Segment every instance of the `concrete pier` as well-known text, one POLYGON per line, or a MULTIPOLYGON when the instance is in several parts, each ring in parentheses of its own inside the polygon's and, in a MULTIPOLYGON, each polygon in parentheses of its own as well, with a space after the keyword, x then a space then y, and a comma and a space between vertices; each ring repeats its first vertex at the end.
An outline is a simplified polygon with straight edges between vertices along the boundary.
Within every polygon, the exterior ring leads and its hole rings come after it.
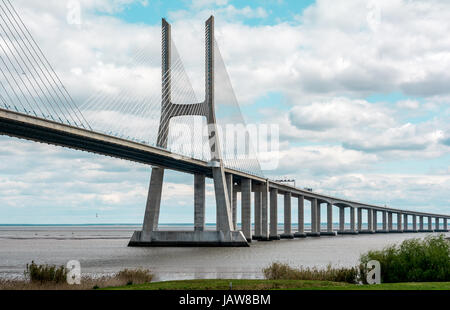
POLYGON ((241 231, 230 231, 226 232, 220 231, 153 231, 149 233, 145 233, 144 231, 135 231, 128 245, 132 247, 213 247, 248 247, 249 245, 241 231))
POLYGON ((261 237, 262 213, 262 205, 261 207, 262 201, 262 194, 259 185, 255 185, 254 188, 254 233, 253 240, 259 240, 261 237))
POLYGON ((226 173, 225 175, 226 185, 228 192, 228 196, 230 203, 232 215, 232 225, 231 225, 233 230, 236 230, 236 226, 234 220, 234 213, 233 215, 234 209, 234 200, 233 202, 234 196, 234 184, 233 175, 229 173, 226 173))
POLYGON ((320 201, 316 199, 316 229, 320 236, 321 231, 322 233, 321 224, 321 203, 320 201))
POLYGON ((248 242, 251 242, 252 238, 251 215, 251 199, 252 185, 250 179, 242 179, 241 182, 241 225, 242 225, 241 229, 244 235, 248 242))
POLYGON ((333 205, 331 203, 327 203, 327 232, 331 233, 332 231, 333 233, 333 205))
POLYGON ((361 232, 362 230, 362 208, 358 207, 357 211, 358 221, 357 219, 358 223, 358 232, 361 232))
POLYGON ((269 236, 268 219, 268 210, 269 212, 268 203, 268 193, 269 189, 268 187, 268 183, 265 183, 261 185, 261 236, 260 241, 266 241, 270 240, 269 236))
POLYGON ((382 215, 382 230, 379 231, 379 233, 387 233, 388 231, 387 214, 387 212, 385 211, 381 211, 382 215))
POLYGON ((403 229, 405 232, 409 230, 408 225, 408 215, 409 214, 405 213, 403 215, 403 229))
MULTIPOLYGON (((327 218, 327 227, 326 231, 322 231, 321 230, 320 235, 325 236, 336 236, 337 233, 333 230, 333 226, 332 215, 333 214, 332 209, 332 204, 327 202, 326 201, 326 206, 327 206, 326 210, 327 218)), ((320 226, 320 223, 319 224, 320 226)))
POLYGON ((268 237, 272 240, 279 240, 280 238, 279 234, 278 233, 278 220, 277 216, 278 208, 278 190, 276 189, 271 189, 270 192, 270 237, 268 237))
POLYGON ((356 229, 355 216, 355 209, 354 207, 350 207, 350 230, 352 233, 356 233, 356 229))
POLYGON ((307 236, 311 236, 316 237, 320 236, 320 230, 319 232, 318 222, 320 222, 320 220, 318 220, 318 217, 320 217, 320 213, 318 211, 318 202, 316 198, 312 198, 311 201, 311 232, 307 233, 307 236))
POLYGON ((143 231, 149 233, 149 232, 157 230, 158 226, 161 200, 163 182, 164 174, 164 169, 159 167, 152 167, 152 171, 149 189, 146 208, 144 216, 143 231))
POLYGON ((294 235, 295 238, 302 238, 306 237, 306 234, 304 228, 304 196, 300 195, 298 198, 298 230, 294 235))
POLYGON ((368 227, 367 231, 368 233, 372 233, 373 231, 373 210, 371 209, 367 209, 367 221, 368 227))
POLYGON ((199 232, 205 231, 205 176, 197 173, 194 177, 194 230, 199 232))
POLYGON ((447 218, 444 218, 444 224, 443 222, 444 230, 448 231, 448 222, 447 218))
POLYGON ((232 200, 232 218, 233 226, 234 230, 237 230, 237 196, 238 192, 237 187, 234 186, 232 200))
POLYGON ((417 223, 417 217, 416 215, 412 215, 413 228, 412 226, 412 228, 414 232, 418 232, 417 223))
POLYGON ((372 231, 376 233, 378 229, 377 211, 378 210, 372 210, 372 231))
POLYGON ((339 232, 344 232, 345 230, 345 208, 341 206, 340 208, 339 206, 339 232))
POLYGON ((285 239, 292 239, 295 237, 292 233, 292 225, 291 220, 292 216, 291 203, 291 192, 286 192, 288 193, 284 193, 284 232, 280 237, 280 238, 285 239))
POLYGON ((402 231, 403 233, 402 224, 402 213, 397 213, 397 232, 401 233, 402 231))
POLYGON ((393 232, 393 214, 392 212, 388 212, 388 232, 393 232))

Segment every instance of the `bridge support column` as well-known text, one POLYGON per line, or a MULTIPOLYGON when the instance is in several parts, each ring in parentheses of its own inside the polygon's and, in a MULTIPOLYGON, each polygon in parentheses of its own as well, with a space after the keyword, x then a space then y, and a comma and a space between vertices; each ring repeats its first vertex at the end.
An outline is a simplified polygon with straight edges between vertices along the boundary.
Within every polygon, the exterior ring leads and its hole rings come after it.
POLYGON ((333 208, 332 210, 333 205, 331 203, 327 203, 327 232, 329 233, 333 233, 333 208))
POLYGON ((355 209, 354 207, 350 207, 350 231, 353 235, 354 234, 356 233, 355 216, 355 209))
POLYGON ((408 232, 409 229, 408 224, 408 215, 409 214, 405 213, 403 215, 403 230, 406 232, 408 232))
POLYGON ((388 212, 388 232, 393 232, 393 214, 392 212, 388 212))
POLYGON ((255 240, 260 240, 261 238, 261 234, 262 214, 262 194, 260 189, 260 185, 255 185, 254 194, 254 235, 252 238, 255 240))
POLYGON ((238 191, 236 187, 232 186, 234 187, 233 189, 232 206, 232 218, 234 230, 237 230, 237 195, 238 191))
POLYGON ((444 225, 443 229, 446 231, 448 231, 448 219, 446 218, 444 218, 444 220, 443 227, 444 225))
POLYGON ((336 234, 336 233, 333 229, 333 215, 332 204, 328 202, 326 203, 327 209, 326 207, 327 221, 327 226, 326 231, 319 233, 322 235, 331 236, 335 236, 336 234))
POLYGON ((388 232, 387 223, 387 213, 386 211, 382 211, 382 232, 384 233, 388 232))
POLYGON ((377 216, 378 213, 377 210, 373 209, 372 212, 372 232, 376 233, 378 229, 378 225, 377 216))
POLYGON ((435 231, 439 231, 440 229, 440 221, 439 217, 435 217, 435 231))
POLYGON ((423 232, 424 230, 424 218, 423 216, 419 216, 419 232, 423 232))
POLYGON ((302 238, 306 237, 306 236, 304 228, 304 196, 299 196, 298 199, 298 230, 294 235, 294 237, 298 238, 302 238))
POLYGON ((433 231, 432 222, 432 218, 430 215, 428 218, 428 229, 429 231, 433 231))
POLYGON ((234 223, 233 215, 234 209, 234 204, 233 206, 234 200, 233 202, 234 194, 234 184, 233 175, 228 173, 225 174, 225 179, 226 185, 228 192, 228 198, 230 203, 231 209, 231 223, 232 229, 234 230, 236 229, 234 223))
POLYGON ((278 208, 278 190, 274 188, 273 187, 270 191, 270 239, 273 240, 278 240, 281 238, 278 234, 278 221, 277 216, 278 208))
POLYGON ((417 216, 413 214, 412 217, 413 226, 412 228, 413 232, 417 232, 418 231, 417 228, 417 216))
POLYGON ((267 181, 266 183, 262 184, 261 187, 261 236, 260 241, 267 241, 271 239, 269 239, 268 218, 268 197, 269 185, 267 181))
POLYGON ((205 230, 205 176, 197 173, 194 177, 194 217, 194 230, 202 232, 205 230))
POLYGON ((321 229, 321 203, 316 198, 316 204, 315 202, 316 210, 316 228, 318 233, 320 234, 322 230, 321 229))
POLYGON ((402 213, 397 213, 397 232, 403 232, 402 227, 402 213))
POLYGON ((372 209, 367 209, 367 219, 368 225, 367 223, 368 227, 367 232, 370 233, 373 231, 373 214, 372 209))
POLYGON ((362 230, 362 208, 360 207, 359 206, 357 210, 358 222, 358 232, 361 232, 362 230))
POLYGON ((320 233, 318 223, 321 220, 318 220, 318 217, 320 217, 320 212, 318 215, 318 202, 316 198, 312 198, 311 201, 311 232, 306 234, 308 235, 306 236, 312 236, 317 237, 315 236, 320 236, 320 233))
POLYGON ((241 220, 242 226, 241 228, 244 235, 248 242, 251 242, 252 238, 251 219, 251 191, 252 193, 251 184, 251 180, 245 178, 241 180, 241 209, 242 207, 241 214, 241 220))
POLYGON ((143 230, 143 234, 148 234, 153 231, 156 231, 158 227, 160 209, 160 205, 162 193, 163 180, 164 176, 164 169, 159 167, 152 167, 152 171, 149 189, 146 208, 144 217, 143 230))
POLYGON ((341 206, 340 208, 339 206, 339 232, 344 232, 345 228, 345 208, 341 206))
POLYGON ((291 193, 287 191, 284 195, 284 232, 280 237, 284 239, 293 239, 294 237, 292 233, 292 222, 291 217, 292 219, 291 198, 291 193))

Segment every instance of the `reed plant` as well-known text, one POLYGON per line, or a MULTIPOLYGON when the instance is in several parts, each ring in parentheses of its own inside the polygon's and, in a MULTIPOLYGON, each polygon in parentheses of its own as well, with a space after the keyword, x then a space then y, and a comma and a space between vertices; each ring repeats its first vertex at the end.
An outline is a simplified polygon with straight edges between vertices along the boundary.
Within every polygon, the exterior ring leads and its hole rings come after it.
POLYGON ((429 235, 423 239, 418 238, 405 240, 401 244, 388 246, 381 250, 376 250, 370 251, 360 257, 360 276, 363 283, 366 283, 367 267, 367 263, 371 260, 376 260, 380 262, 381 270, 381 282, 386 283, 409 282, 445 282, 450 281, 450 241, 442 234, 438 236, 429 235))
POLYGON ((328 265, 325 269, 320 269, 316 267, 311 268, 307 267, 293 268, 286 264, 277 262, 273 262, 269 267, 263 269, 263 273, 266 279, 271 280, 306 280, 329 281, 337 282, 358 283, 358 268, 354 267, 348 268, 343 267, 337 268, 332 267, 332 265, 328 265))

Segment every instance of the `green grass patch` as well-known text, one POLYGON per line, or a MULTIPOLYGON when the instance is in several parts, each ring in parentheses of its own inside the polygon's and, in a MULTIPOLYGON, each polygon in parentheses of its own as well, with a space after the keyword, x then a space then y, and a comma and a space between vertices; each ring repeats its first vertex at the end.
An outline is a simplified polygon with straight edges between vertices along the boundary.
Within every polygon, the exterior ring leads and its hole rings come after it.
POLYGON ((393 283, 373 285, 364 285, 352 284, 341 282, 306 280, 242 280, 207 279, 203 280, 186 280, 178 281, 156 282, 138 285, 129 285, 127 286, 104 288, 108 290, 230 290, 230 282, 233 290, 450 290, 450 282, 409 283, 393 283))

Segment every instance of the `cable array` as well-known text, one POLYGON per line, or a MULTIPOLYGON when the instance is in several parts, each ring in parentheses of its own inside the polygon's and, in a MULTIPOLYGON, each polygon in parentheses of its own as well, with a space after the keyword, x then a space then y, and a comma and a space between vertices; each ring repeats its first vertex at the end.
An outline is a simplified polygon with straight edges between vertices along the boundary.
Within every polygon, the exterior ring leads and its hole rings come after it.
POLYGON ((58 76, 22 19, 9 0, 0 0, 0 100, 0 104, 3 108, 86 129, 91 128, 58 76))
POLYGON ((221 143, 222 157, 224 161, 224 165, 228 168, 240 171, 254 175, 264 177, 255 149, 254 138, 248 128, 243 116, 223 59, 217 41, 214 42, 215 72, 215 109, 217 125, 222 131, 220 142, 221 143))

